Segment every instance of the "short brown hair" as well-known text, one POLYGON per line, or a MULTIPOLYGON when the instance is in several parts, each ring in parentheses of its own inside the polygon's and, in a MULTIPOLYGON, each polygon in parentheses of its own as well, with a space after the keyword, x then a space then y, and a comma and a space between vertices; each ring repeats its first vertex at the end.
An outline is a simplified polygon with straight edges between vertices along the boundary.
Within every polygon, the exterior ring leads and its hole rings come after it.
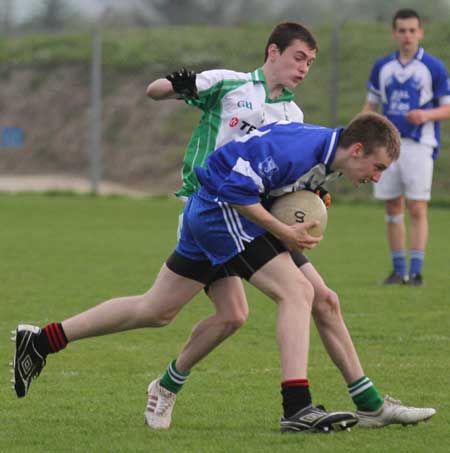
POLYGON ((265 49, 265 57, 264 61, 266 61, 268 57, 268 49, 271 44, 275 44, 281 53, 288 47, 291 45, 294 40, 299 40, 303 42, 312 50, 318 51, 318 45, 312 33, 304 26, 298 23, 292 22, 285 22, 277 25, 272 32, 268 39, 265 49))
POLYGON ((417 12, 415 10, 411 9, 399 9, 395 14, 392 20, 392 28, 395 29, 396 27, 396 21, 399 19, 408 19, 415 18, 418 20, 420 28, 422 26, 422 22, 421 18, 417 12))
POLYGON ((374 112, 369 112, 358 115, 345 127, 340 136, 339 141, 339 145, 345 148, 349 147, 355 143, 362 143, 364 150, 364 154, 367 155, 374 153, 378 147, 386 147, 388 156, 394 160, 398 159, 400 152, 400 136, 398 131, 394 125, 386 118, 379 114, 374 112))

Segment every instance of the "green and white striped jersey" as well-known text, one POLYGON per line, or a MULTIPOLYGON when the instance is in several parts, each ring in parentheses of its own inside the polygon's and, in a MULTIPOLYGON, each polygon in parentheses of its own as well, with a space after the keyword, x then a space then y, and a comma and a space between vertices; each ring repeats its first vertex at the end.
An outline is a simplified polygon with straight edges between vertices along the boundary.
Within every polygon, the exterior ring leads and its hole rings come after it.
POLYGON ((227 70, 211 70, 197 74, 196 83, 199 95, 199 99, 184 97, 186 102, 203 110, 199 125, 195 128, 188 144, 186 153, 183 161, 182 176, 183 185, 176 195, 182 198, 188 197, 196 191, 199 185, 193 168, 199 166, 204 167, 206 159, 213 150, 230 141, 266 124, 281 120, 303 122, 303 113, 293 100, 294 95, 289 89, 284 89, 281 95, 276 99, 270 100, 266 81, 262 69, 260 68, 251 73, 244 73, 227 70))

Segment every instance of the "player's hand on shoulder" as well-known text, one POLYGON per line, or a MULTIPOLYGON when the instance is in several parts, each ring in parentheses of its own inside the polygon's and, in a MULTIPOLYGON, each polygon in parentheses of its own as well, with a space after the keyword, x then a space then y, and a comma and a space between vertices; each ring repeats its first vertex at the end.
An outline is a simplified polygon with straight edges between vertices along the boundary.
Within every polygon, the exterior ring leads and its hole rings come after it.
POLYGON ((165 77, 170 81, 175 92, 181 95, 198 99, 198 93, 196 85, 196 75, 195 71, 187 70, 185 67, 180 70, 175 71, 165 77))

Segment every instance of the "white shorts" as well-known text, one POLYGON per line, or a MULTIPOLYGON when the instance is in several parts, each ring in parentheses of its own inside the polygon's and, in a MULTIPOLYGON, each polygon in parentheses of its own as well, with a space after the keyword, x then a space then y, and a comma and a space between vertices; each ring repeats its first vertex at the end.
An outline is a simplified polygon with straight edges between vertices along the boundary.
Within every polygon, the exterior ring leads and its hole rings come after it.
POLYGON ((421 144, 410 139, 402 138, 400 156, 398 160, 392 163, 388 169, 383 172, 379 182, 374 184, 374 197, 381 200, 391 200, 403 195, 408 199, 428 201, 431 197, 431 192, 433 169, 434 162, 432 156, 433 152, 433 148, 429 146, 421 144))

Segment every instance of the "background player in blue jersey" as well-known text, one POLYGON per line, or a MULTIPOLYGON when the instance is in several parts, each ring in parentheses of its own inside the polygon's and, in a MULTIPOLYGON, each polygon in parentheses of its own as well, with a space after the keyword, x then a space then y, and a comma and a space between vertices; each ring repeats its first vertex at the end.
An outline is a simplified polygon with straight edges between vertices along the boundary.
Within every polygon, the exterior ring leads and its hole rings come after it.
MULTIPOLYGON (((46 326, 44 330, 31 326, 18 326, 14 362, 16 391, 19 397, 25 395, 33 378, 39 374, 45 364, 46 354, 62 349, 69 341, 144 327, 160 327, 168 324, 223 266, 245 279, 275 301, 277 306, 277 337, 280 353, 282 381, 283 413, 280 423, 281 431, 314 431, 339 430, 353 425, 358 420, 349 412, 328 412, 312 405, 307 374, 310 317, 314 294, 312 286, 296 266, 287 250, 292 249, 302 250, 314 247, 321 239, 310 236, 307 231, 313 223, 288 226, 275 219, 261 204, 267 197, 278 196, 286 192, 305 188, 314 189, 338 173, 347 177, 356 187, 365 182, 378 182, 382 172, 398 157, 400 144, 398 133, 389 121, 375 113, 358 116, 346 129, 331 129, 298 123, 275 123, 220 148, 210 156, 205 170, 198 169, 197 174, 202 185, 200 191, 192 196, 186 206, 181 236, 177 248, 162 267, 152 287, 143 295, 112 299, 64 321, 46 326)), ((150 408, 159 402, 148 399, 150 408)))
POLYGON ((375 111, 380 103, 384 114, 400 131, 402 142, 400 158, 383 175, 379 183, 373 187, 375 197, 385 201, 386 211, 387 232, 393 267, 392 273, 384 280, 384 284, 408 283, 412 285, 423 285, 422 268, 428 237, 428 226, 427 205, 431 195, 433 162, 437 155, 440 143, 439 121, 450 118, 450 82, 445 66, 441 61, 424 51, 419 44, 424 34, 420 17, 413 9, 401 9, 394 15, 392 26, 392 35, 398 46, 398 50, 376 61, 370 74, 368 99, 362 111, 375 111), (408 270, 406 265, 405 226, 404 221, 405 199, 410 217, 410 265, 408 270))

